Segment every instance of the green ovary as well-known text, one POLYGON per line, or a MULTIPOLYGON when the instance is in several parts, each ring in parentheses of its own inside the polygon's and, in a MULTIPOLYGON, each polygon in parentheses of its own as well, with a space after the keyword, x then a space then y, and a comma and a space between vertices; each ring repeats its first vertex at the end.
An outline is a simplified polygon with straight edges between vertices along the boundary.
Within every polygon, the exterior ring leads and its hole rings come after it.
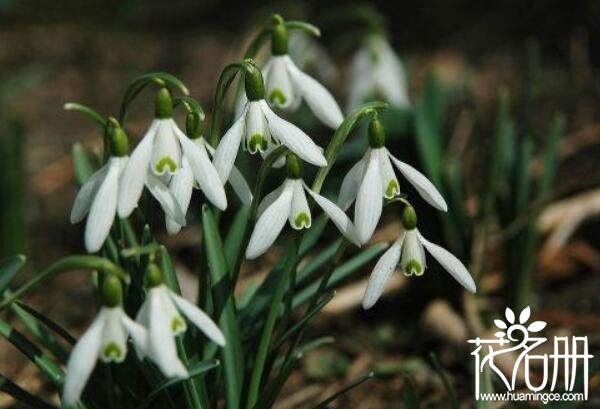
POLYGON ((414 274, 418 276, 422 274, 423 272, 422 265, 418 261, 413 259, 408 262, 404 267, 403 271, 406 276, 410 276, 414 274))
POLYGON ((272 90, 271 91, 269 95, 269 100, 270 102, 281 106, 282 105, 286 104, 287 100, 287 98, 281 89, 277 88, 276 88, 272 90))
POLYGON ((166 167, 167 168, 168 166, 168 171, 173 174, 177 169, 177 165, 175 161, 170 157, 165 156, 160 159, 156 162, 155 168, 158 173, 164 173, 166 167))
POLYGON ((307 213, 303 212, 301 212, 295 217, 294 222, 295 227, 299 229, 306 228, 308 228, 310 224, 310 217, 307 213))
POLYGON ((186 327, 184 322, 181 317, 177 316, 172 319, 171 324, 171 328, 173 333, 179 333, 185 331, 186 327))
POLYGON ((104 346, 102 355, 108 360, 120 360, 123 354, 123 352, 119 346, 114 342, 109 342, 104 346))
POLYGON ((394 197, 400 193, 399 185, 397 181, 395 180, 390 180, 387 185, 387 187, 385 191, 385 197, 389 199, 394 197))
POLYGON ((255 153, 258 151, 265 152, 267 149, 268 143, 267 141, 262 134, 255 134, 250 137, 250 139, 248 145, 248 149, 251 153, 255 153))

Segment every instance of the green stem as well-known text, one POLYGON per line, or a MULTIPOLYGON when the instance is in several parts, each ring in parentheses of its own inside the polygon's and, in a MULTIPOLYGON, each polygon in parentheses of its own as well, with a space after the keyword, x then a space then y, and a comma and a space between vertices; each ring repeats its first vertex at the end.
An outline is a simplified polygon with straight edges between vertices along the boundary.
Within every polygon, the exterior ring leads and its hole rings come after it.
POLYGON ((237 62, 227 65, 222 71, 217 84, 217 88, 215 92, 213 103, 213 115, 208 141, 210 145, 214 147, 218 144, 223 106, 223 102, 226 94, 231 84, 239 71, 245 68, 245 64, 237 62))

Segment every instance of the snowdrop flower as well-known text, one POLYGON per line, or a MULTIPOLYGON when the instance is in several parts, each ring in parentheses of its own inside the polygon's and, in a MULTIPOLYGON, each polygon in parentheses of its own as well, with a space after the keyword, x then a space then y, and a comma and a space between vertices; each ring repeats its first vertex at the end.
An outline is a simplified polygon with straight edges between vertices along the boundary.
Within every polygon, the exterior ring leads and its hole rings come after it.
POLYGON ((339 74, 339 72, 331 56, 323 46, 316 40, 314 36, 310 35, 303 31, 294 31, 290 38, 289 47, 289 54, 300 69, 304 69, 310 67, 314 69, 318 77, 322 79, 327 83, 331 83, 335 81, 339 74))
POLYGON ((383 198, 390 199, 400 194, 399 183, 394 172, 392 163, 397 169, 418 192, 422 198, 434 207, 443 211, 447 211, 447 206, 445 201, 434 185, 421 173, 411 166, 395 158, 385 147, 385 132, 379 119, 373 118, 369 125, 369 148, 362 159, 352 167, 343 180, 338 200, 338 205, 345 210, 356 200, 354 211, 354 222, 358 239, 361 244, 366 243, 371 237, 376 227, 381 215, 383 204, 383 198))
POLYGON ((163 284, 162 273, 155 264, 150 264, 147 271, 148 288, 146 298, 137 315, 136 321, 148 330, 148 341, 145 349, 138 350, 140 355, 149 357, 166 377, 178 377, 185 378, 188 374, 187 370, 178 356, 174 337, 186 331, 187 325, 182 315, 186 317, 211 340, 221 346, 225 345, 225 340, 223 334, 210 317, 192 303, 174 293, 163 284))
POLYGON ((354 109, 368 98, 377 95, 396 107, 403 108, 410 106, 408 93, 406 75, 401 61, 385 38, 380 34, 374 34, 367 38, 363 46, 355 55, 352 60, 350 69, 348 111, 354 109))
POLYGON ((310 189, 304 182, 301 177, 302 172, 300 160, 293 154, 289 154, 286 161, 287 178, 279 188, 265 196, 258 209, 259 217, 250 238, 246 253, 247 259, 253 259, 264 253, 274 242, 282 230, 287 220, 293 229, 297 230, 308 229, 311 225, 311 213, 307 200, 305 192, 309 194, 333 222, 341 233, 352 242, 356 243, 353 225, 350 220, 341 209, 332 202, 310 189))
POLYGON ((335 129, 343 122, 343 115, 336 101, 326 88, 313 78, 301 71, 292 60, 288 54, 288 45, 289 35, 284 23, 280 22, 272 28, 272 55, 265 65, 262 71, 265 81, 267 99, 272 106, 283 109, 296 109, 303 99, 316 117, 330 128, 335 129))
POLYGON ((248 100, 240 116, 223 136, 216 150, 214 163, 221 179, 228 179, 239 149, 242 144, 251 154, 267 152, 272 144, 282 144, 286 146, 303 160, 314 165, 322 167, 328 165, 320 147, 314 143, 310 137, 297 127, 276 115, 268 105, 264 98, 264 84, 262 75, 255 65, 248 63, 245 75, 245 89, 248 100))
POLYGON ((74 224, 79 222, 87 216, 84 239, 86 250, 91 253, 99 251, 108 236, 115 217, 118 199, 121 195, 119 188, 119 181, 128 160, 127 154, 129 149, 127 136, 121 127, 116 124, 107 130, 109 144, 108 148, 110 153, 107 163, 86 180, 80 189, 75 199, 70 216, 70 221, 74 224))
POLYGON ((470 274, 464 265, 453 255, 442 247, 427 240, 423 237, 416 227, 417 219, 413 206, 407 205, 403 211, 402 220, 403 229, 399 237, 380 258, 373 269, 363 299, 363 309, 369 309, 374 305, 383 292, 386 284, 397 266, 407 276, 415 275, 420 276, 424 273, 426 265, 424 248, 428 251, 453 278, 469 291, 473 293, 476 291, 476 286, 470 274))
POLYGON ((142 349, 146 349, 147 335, 146 330, 127 316, 121 305, 121 285, 117 277, 110 276, 105 278, 103 289, 103 305, 94 321, 77 343, 70 356, 67 367, 62 399, 65 407, 71 406, 77 403, 92 372, 98 359, 105 363, 122 363, 127 355, 127 339, 130 335, 136 347, 142 349))
MULTIPOLYGON (((187 212, 191 199, 193 188, 200 189, 200 186, 194 178, 193 172, 189 163, 186 158, 183 158, 180 171, 172 177, 169 182, 169 190, 177 201, 184 214, 187 212)), ((228 182, 243 204, 250 205, 252 198, 252 192, 245 179, 237 167, 233 166, 228 179, 221 178, 222 185, 228 182)), ((200 135, 195 136, 195 132, 188 132, 192 141, 199 149, 207 151, 211 158, 215 153, 215 149, 200 135)), ((166 226, 169 234, 175 234, 179 232, 183 226, 167 214, 166 217, 166 226)), ((190 123, 190 118, 194 115, 190 113, 186 122, 190 123)))
POLYGON ((194 144, 179 128, 172 117, 173 106, 169 91, 164 87, 157 93, 155 117, 150 127, 138 145, 134 150, 123 174, 120 186, 123 193, 119 198, 118 205, 118 213, 121 218, 126 218, 131 214, 137 205, 145 185, 158 201, 168 217, 180 225, 185 225, 185 212, 166 186, 175 178, 175 184, 185 184, 190 180, 195 181, 211 203, 223 211, 227 206, 227 200, 222 183, 202 144, 194 144))

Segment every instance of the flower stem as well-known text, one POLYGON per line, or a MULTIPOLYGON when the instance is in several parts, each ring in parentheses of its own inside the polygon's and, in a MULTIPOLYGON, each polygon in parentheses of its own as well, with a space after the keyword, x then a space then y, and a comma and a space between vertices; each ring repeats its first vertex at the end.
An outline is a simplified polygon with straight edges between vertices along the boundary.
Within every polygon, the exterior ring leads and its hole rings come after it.
POLYGON ((213 102, 213 119, 212 117, 210 132, 207 140, 211 146, 216 147, 219 137, 223 107, 223 101, 230 86, 239 71, 244 69, 245 65, 242 63, 238 62, 227 65, 222 71, 217 84, 213 102))

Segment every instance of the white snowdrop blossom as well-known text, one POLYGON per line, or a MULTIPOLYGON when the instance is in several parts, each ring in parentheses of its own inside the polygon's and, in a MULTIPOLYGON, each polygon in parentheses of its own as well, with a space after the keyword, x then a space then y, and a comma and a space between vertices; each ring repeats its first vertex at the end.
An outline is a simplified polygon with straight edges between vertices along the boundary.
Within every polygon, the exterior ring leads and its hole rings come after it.
MULTIPOLYGON (((184 316, 206 335, 209 339, 221 346, 225 345, 225 338, 220 330, 210 317, 189 301, 174 293, 162 283, 152 282, 147 291, 146 298, 137 315, 136 321, 148 330, 148 341, 145 349, 137 350, 141 357, 146 356, 155 363, 162 373, 167 377, 187 377, 188 373, 183 363, 178 356, 174 337, 186 331, 187 327, 184 316)), ((155 270, 154 274, 160 274, 158 267, 151 265, 155 270)))
POLYGON ((310 189, 300 177, 300 164, 297 158, 292 155, 288 155, 287 162, 288 176, 281 186, 264 197, 258 208, 258 219, 252 232, 246 252, 246 258, 253 259, 261 255, 272 245, 279 235, 287 220, 293 229, 298 230, 307 229, 311 227, 312 220, 311 213, 306 196, 306 191, 332 221, 341 233, 349 240, 357 244, 353 225, 351 221, 339 207, 329 200, 310 189))
POLYGON ((318 77, 326 83, 331 83, 335 81, 339 74, 338 70, 333 59, 327 50, 316 40, 314 36, 308 34, 303 31, 297 31, 290 33, 289 48, 289 54, 292 59, 302 71, 309 67, 315 71, 318 77))
POLYGON ((402 108, 410 106, 405 70, 400 59, 393 50, 387 40, 381 34, 375 34, 367 38, 363 45, 356 53, 351 62, 350 70, 348 104, 347 108, 349 112, 373 95, 379 96, 394 106, 402 108))
MULTIPOLYGON (((65 407, 74 405, 79 399, 98 359, 105 363, 122 363, 127 355, 127 338, 131 337, 137 349, 145 350, 148 338, 148 334, 144 328, 129 318, 121 307, 120 302, 109 303, 103 306, 90 326, 74 347, 68 361, 62 398, 65 407)), ((117 297, 120 298, 120 285, 116 278, 108 278, 110 286, 119 285, 117 297)))
POLYGON ((473 293, 476 291, 476 285, 469 272, 459 259, 443 248, 425 239, 418 230, 415 222, 414 226, 404 227, 399 237, 379 259, 372 272, 363 298, 363 308, 368 309, 372 307, 382 294, 389 279, 397 267, 407 276, 415 275, 420 277, 426 269, 425 250, 429 252, 450 275, 469 291, 473 293))
MULTIPOLYGON (((156 116, 147 132, 132 153, 129 161, 123 173, 120 186, 123 193, 118 200, 118 213, 121 218, 129 217, 137 205, 145 185, 160 204, 167 216, 181 226, 185 225, 185 213, 167 186, 175 179, 175 185, 189 185, 190 180, 195 182, 210 202, 223 211, 228 205, 223 185, 214 166, 210 160, 203 144, 196 144, 183 133, 172 118, 172 103, 167 90, 163 89, 157 95, 156 116)), ((172 189, 178 191, 179 187, 172 189)))

